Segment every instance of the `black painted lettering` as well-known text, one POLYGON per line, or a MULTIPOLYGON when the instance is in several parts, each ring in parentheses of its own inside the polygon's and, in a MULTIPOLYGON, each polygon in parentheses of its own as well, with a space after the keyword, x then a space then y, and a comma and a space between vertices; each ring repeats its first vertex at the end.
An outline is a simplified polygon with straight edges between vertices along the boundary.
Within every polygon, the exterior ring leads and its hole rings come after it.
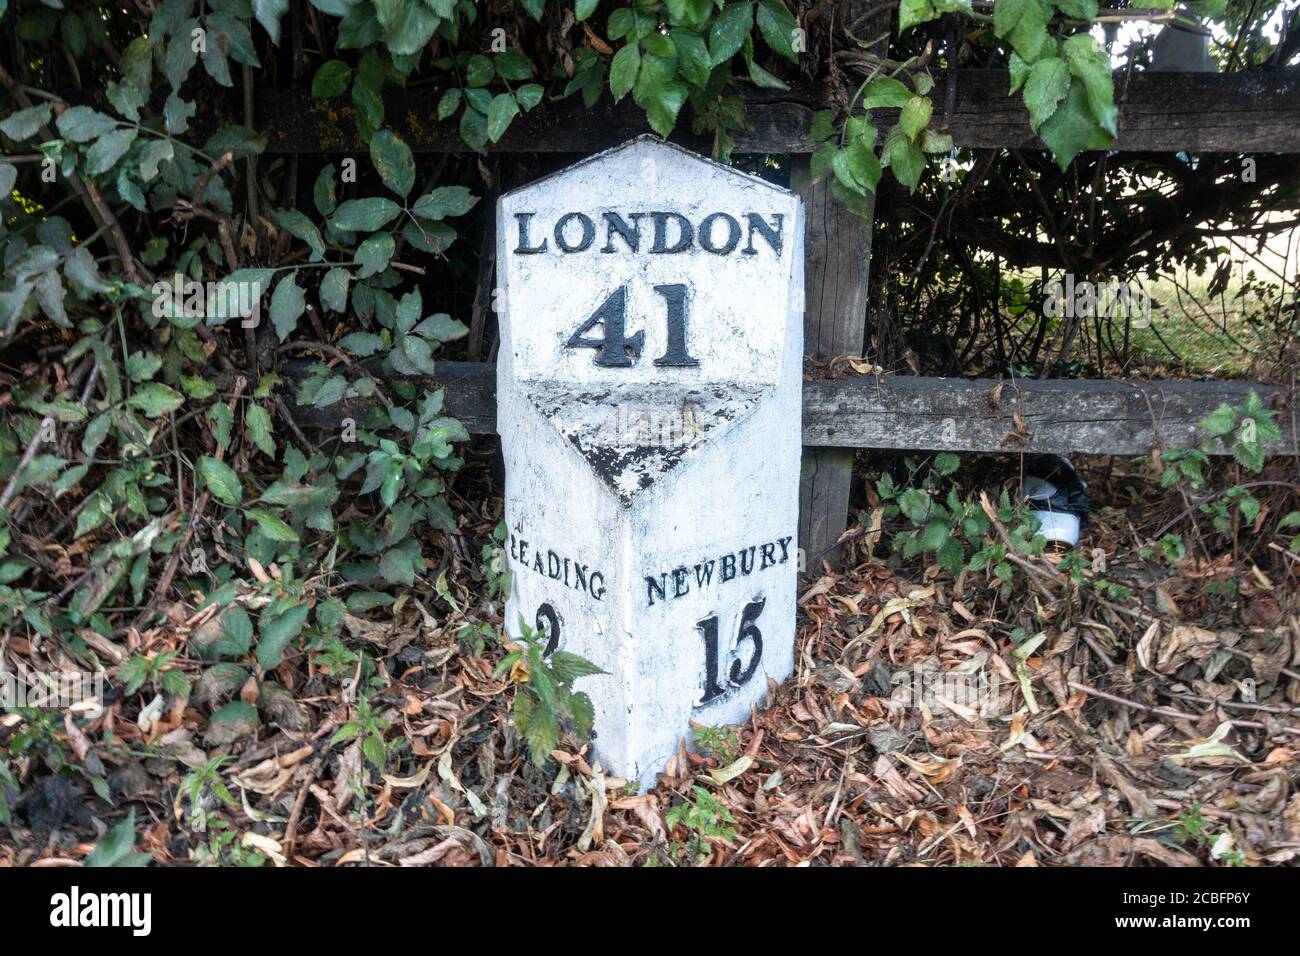
POLYGON ((548 656, 556 650, 559 643, 561 627, 561 619, 550 603, 543 603, 538 608, 535 618, 535 630, 540 634, 544 634, 547 639, 543 652, 543 657, 548 656))
POLYGON ((645 576, 645 580, 647 587, 648 606, 653 606, 655 602, 656 591, 661 601, 666 600, 666 574, 660 574, 658 583, 653 576, 645 576))
POLYGON ((595 600, 600 601, 606 592, 603 574, 599 572, 592 572, 590 579, 590 585, 589 592, 595 600), (599 578, 599 590, 597 590, 597 581, 599 578))
POLYGON ((619 213, 605 212, 603 216, 607 229, 605 246, 601 249, 602 253, 612 253, 616 251, 613 240, 616 232, 621 237, 632 253, 639 252, 640 236, 640 219, 644 217, 645 213, 636 213, 628 214, 633 223, 629 224, 619 213))
POLYGON ((566 213, 557 222, 554 229, 554 234, 557 245, 563 253, 572 253, 584 251, 590 247, 595 237, 595 226, 591 219, 583 213, 566 213), (581 238, 577 244, 569 244, 566 234, 567 226, 572 222, 578 223, 581 231, 581 238))
POLYGON ((586 591, 588 586, 587 579, 587 566, 574 562, 574 588, 581 591, 586 591))
POLYGON ((664 355, 654 360, 654 365, 662 367, 698 367, 699 362, 688 353, 686 342, 686 313, 687 287, 682 284, 655 285, 655 291, 664 297, 667 309, 667 328, 668 336, 667 347, 664 355))
POLYGON ((710 215, 701 222, 698 232, 699 241, 702 248, 711 253, 722 255, 727 255, 734 251, 741 238, 741 227, 735 218, 725 213, 718 212, 710 215), (720 221, 725 222, 727 231, 726 240, 720 245, 714 244, 713 235, 714 224, 720 221))
POLYGON ((748 575, 753 571, 755 558, 756 547, 752 546, 740 552, 741 574, 748 575))
POLYGON ((766 543, 760 546, 760 570, 764 570, 776 563, 775 556, 775 551, 776 545, 772 543, 766 543))
POLYGON ((712 559, 707 560, 694 566, 696 577, 698 587, 702 588, 710 583, 714 567, 716 562, 712 559))
POLYGON ((689 220, 677 213, 669 212, 651 212, 650 215, 654 223, 654 242, 649 252, 659 254, 671 254, 683 252, 691 246, 694 237, 693 228, 689 220), (671 245, 668 244, 668 225, 669 219, 676 223, 679 231, 677 241, 671 245))
POLYGON ((789 557, 788 546, 792 540, 792 536, 788 536, 783 538, 778 539, 778 543, 781 548, 782 552, 780 563, 786 563, 789 557))
POLYGON ((605 300, 579 328, 566 340, 566 348, 593 348, 597 352, 593 363, 605 367, 630 367, 640 353, 644 339, 644 331, 639 331, 630 337, 625 334, 626 312, 626 286, 621 286, 605 300), (585 336, 598 324, 602 327, 603 337, 598 339, 585 336))
POLYGON ((689 569, 685 567, 678 567, 671 572, 673 580, 673 598, 679 598, 685 596, 689 591, 689 569))
POLYGON ((721 558, 720 580, 724 582, 731 580, 736 576, 736 562, 735 555, 731 554, 725 554, 721 558))
POLYGON ((546 251, 548 241, 544 238, 539 246, 535 246, 531 244, 529 236, 529 220, 536 214, 530 213, 515 213, 517 222, 519 239, 515 254, 539 254, 546 251))
POLYGON ((754 247, 754 234, 757 230, 779 258, 781 254, 783 241, 782 237, 784 214, 772 214, 773 224, 769 225, 758 213, 747 213, 746 217, 749 229, 748 234, 747 245, 743 251, 744 255, 756 255, 757 251, 754 247))

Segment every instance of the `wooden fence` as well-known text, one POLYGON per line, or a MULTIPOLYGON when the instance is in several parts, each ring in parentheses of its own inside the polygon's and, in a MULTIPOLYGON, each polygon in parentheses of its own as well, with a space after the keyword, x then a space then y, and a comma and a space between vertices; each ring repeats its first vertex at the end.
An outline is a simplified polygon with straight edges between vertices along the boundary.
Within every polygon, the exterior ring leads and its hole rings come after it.
MULTIPOLYGON (((981 452, 1027 451, 1132 455, 1196 444, 1195 422, 1222 402, 1239 403, 1253 387, 1278 411, 1286 437, 1278 452, 1298 451, 1295 397, 1276 387, 1235 382, 997 381, 870 375, 805 383, 803 432, 805 463, 801 497, 800 542, 809 554, 835 558, 835 542, 847 524, 854 448, 941 449, 981 452)), ((793 187, 801 193, 807 210, 805 343, 808 354, 823 358, 862 352, 865 333, 871 228, 832 201, 826 184, 809 181, 807 156, 815 145, 807 135, 821 95, 811 87, 748 97, 753 130, 737 137, 737 152, 793 155, 793 187)), ((1116 79, 1120 150, 1300 153, 1300 77, 1293 73, 1228 74, 1141 73, 1116 79)), ((959 146, 1044 148, 1033 133, 1019 96, 1009 96, 1006 72, 961 69, 938 79, 933 90, 934 114, 959 146)), ((498 153, 594 153, 647 131, 642 114, 629 102, 616 106, 605 99, 589 112, 576 99, 546 106, 517 118, 501 141, 487 148, 498 153)), ((268 153, 352 153, 363 149, 348 108, 317 102, 299 90, 263 90, 256 95, 259 125, 270 130, 268 153)), ((495 430, 495 377, 491 364, 448 362, 422 385, 446 388, 446 408, 473 432, 489 433, 495 430)), ((435 122, 425 91, 398 91, 385 99, 390 124, 417 153, 467 152, 453 124, 435 122)), ((294 414, 303 425, 328 425, 363 409, 346 405, 324 409, 298 408, 294 414)), ((684 131, 673 140, 707 152, 708 146, 684 131)), ((883 109, 875 119, 883 129, 894 119, 883 109)), ((290 378, 306 364, 294 362, 290 378)))

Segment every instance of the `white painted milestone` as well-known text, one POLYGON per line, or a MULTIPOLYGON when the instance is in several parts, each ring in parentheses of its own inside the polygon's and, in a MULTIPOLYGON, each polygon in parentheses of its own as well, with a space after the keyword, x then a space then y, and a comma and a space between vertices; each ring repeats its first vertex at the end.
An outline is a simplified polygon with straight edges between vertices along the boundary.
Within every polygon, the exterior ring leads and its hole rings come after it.
POLYGON ((519 620, 545 631, 548 653, 560 649, 585 656, 608 673, 579 680, 596 707, 594 751, 607 769, 646 788, 675 752, 691 721, 711 726, 742 721, 793 668, 802 367, 803 215, 799 198, 786 189, 644 136, 500 198, 497 215, 501 342, 498 360, 498 421, 506 467, 505 515, 512 586, 506 609, 507 628, 517 637, 519 620))

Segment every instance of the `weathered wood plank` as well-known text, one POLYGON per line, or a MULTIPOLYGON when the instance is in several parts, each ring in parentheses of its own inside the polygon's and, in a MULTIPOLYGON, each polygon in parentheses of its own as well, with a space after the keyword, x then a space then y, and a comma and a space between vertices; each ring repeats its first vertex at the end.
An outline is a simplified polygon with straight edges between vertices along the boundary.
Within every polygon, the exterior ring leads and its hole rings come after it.
POLYGON ((1291 436, 1283 450, 1295 450, 1296 417, 1294 401, 1285 402, 1283 389, 1254 383, 1217 381, 1124 382, 1120 381, 1023 380, 1012 382, 895 376, 879 378, 870 377, 804 383, 804 444, 853 448, 860 447, 991 452, 1021 451, 1084 454, 1142 455, 1156 448, 1194 447, 1200 440, 1195 423, 1222 403, 1240 404, 1252 388, 1258 390, 1267 403, 1282 404, 1283 430, 1291 436))
MULTIPOLYGON (((1120 108, 1118 149, 1129 151, 1265 152, 1300 153, 1300 76, 1295 71, 1227 74, 1142 73, 1116 78, 1116 98, 1120 108)), ((594 153, 648 131, 643 114, 629 99, 615 106, 606 96, 590 111, 577 98, 547 103, 516 119, 500 142, 486 147, 491 152, 594 153)), ((1043 148, 1031 129, 1019 94, 1009 95, 1008 73, 996 70, 957 70, 953 76, 954 97, 951 112, 944 116, 949 79, 940 75, 932 93, 936 123, 947 124, 956 145, 979 148, 1010 147, 1043 148)), ((364 151, 356 131, 352 110, 343 100, 313 100, 305 90, 262 90, 257 93, 257 116, 268 133, 268 153, 342 153, 364 151)), ((816 144, 807 135, 820 98, 811 86, 781 92, 758 91, 747 94, 753 129, 736 135, 738 153, 810 153, 816 144)), ((387 123, 417 152, 469 153, 453 121, 437 122, 433 117, 434 96, 425 88, 386 92, 387 123)), ((683 123, 672 140, 707 153, 711 140, 692 135, 683 123)), ((877 119, 879 125, 892 123, 898 111, 880 110, 877 119)))
MULTIPOLYGON (((1143 382, 1080 380, 1020 381, 971 380, 902 376, 864 376, 832 381, 806 381, 804 386, 803 443, 810 447, 997 452, 1017 451, 1086 454, 1143 455, 1155 447, 1176 448, 1197 445, 1196 422, 1223 402, 1238 405, 1253 388, 1275 410, 1287 438, 1277 452, 1295 454, 1300 426, 1297 397, 1279 386, 1230 381, 1143 382), (1019 413, 1028 437, 1023 441, 1007 437, 1018 432, 1015 414, 1019 413)), ((435 377, 410 379, 421 390, 444 387, 446 413, 460 419, 471 433, 495 433, 495 367, 489 363, 439 363, 435 377)), ((294 418, 303 427, 336 427, 345 416, 362 422, 369 404, 357 401, 322 408, 295 407, 294 418)), ((305 376, 309 362, 295 359, 283 368, 291 384, 305 376)))
MULTIPOLYGON (((1224 74, 1147 72, 1125 78, 1118 73, 1114 84, 1119 111, 1117 150, 1152 152, 1170 151, 1291 153, 1300 151, 1300 75, 1289 73, 1224 74)), ((1008 95, 1007 74, 989 70, 965 70, 955 73, 955 100, 948 122, 956 145, 978 148, 1013 147, 1042 149, 1042 142, 1033 134, 1020 94, 1008 95)), ((934 114, 941 124, 948 79, 941 77, 933 90, 934 114)))

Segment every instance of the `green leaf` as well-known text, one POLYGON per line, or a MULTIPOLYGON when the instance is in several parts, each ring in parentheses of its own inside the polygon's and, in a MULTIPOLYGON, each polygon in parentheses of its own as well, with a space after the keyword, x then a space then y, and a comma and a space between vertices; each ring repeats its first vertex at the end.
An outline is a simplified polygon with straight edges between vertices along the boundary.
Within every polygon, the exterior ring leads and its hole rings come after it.
POLYGON ((275 221, 292 235, 306 243, 312 251, 311 261, 315 262, 323 260, 325 252, 324 242, 317 226, 303 213, 296 209, 275 209, 272 214, 275 221))
POLYGON ((416 571, 416 565, 409 552, 400 548, 393 548, 384 553, 379 564, 379 573, 382 578, 390 583, 409 587, 413 585, 416 571))
POLYGON ((474 54, 468 62, 466 69, 466 81, 469 87, 474 88, 486 86, 493 78, 495 71, 492 61, 488 57, 481 54, 474 54))
POLYGON ((113 287, 103 279, 99 272, 94 258, 87 246, 78 246, 67 255, 63 264, 64 275, 81 296, 88 297, 107 292, 113 287))
POLYGON ((381 770, 386 766, 386 749, 382 737, 373 734, 368 736, 363 740, 361 749, 363 754, 372 765, 381 770))
POLYGON ((798 54, 794 49, 794 39, 799 26, 794 16, 780 0, 759 0, 756 17, 757 24, 767 45, 779 55, 792 62, 798 63, 798 54))
POLYGON ((390 222, 401 213, 402 207, 395 202, 384 197, 370 197, 362 199, 348 200, 339 205, 330 220, 336 228, 352 232, 373 232, 390 222))
POLYGON ((269 511, 259 508, 248 508, 245 513, 255 520, 259 528, 266 537, 274 541, 286 543, 293 543, 299 541, 299 535, 284 521, 269 511))
POLYGON ((449 216, 453 217, 465 215, 478 201, 465 186, 441 186, 418 198, 411 210, 414 215, 426 219, 437 221, 449 216))
POLYGON ((102 174, 110 169, 125 153, 134 141, 137 132, 129 126, 103 134, 89 149, 86 156, 86 172, 92 175, 102 174))
POLYGON ((911 191, 915 190, 925 166, 925 157, 919 147, 909 139, 899 137, 888 150, 888 164, 896 179, 911 191))
POLYGON ((634 43, 629 43, 618 50, 611 61, 609 77, 610 90, 616 102, 620 101, 636 84, 641 62, 638 46, 634 43))
POLYGON ((246 734, 252 733, 258 726, 259 720, 256 707, 242 700, 234 700, 225 704, 214 713, 210 719, 207 734, 210 739, 215 738, 221 741, 230 742, 246 734))
POLYGON ((347 90, 352 78, 352 67, 340 59, 331 59, 322 64, 317 70, 311 84, 311 94, 313 98, 329 98, 341 95, 347 90))
POLYGON ((230 506, 238 505, 242 497, 242 489, 237 475, 228 465, 210 456, 203 456, 199 462, 199 473, 204 486, 218 501, 230 506))
POLYGON ((1096 127, 1082 84, 1072 81, 1069 91, 1049 119, 1044 122, 1038 131, 1041 139, 1047 145, 1059 167, 1064 170, 1078 153, 1088 147, 1096 127))
POLYGON ((643 59, 633 94, 634 100, 646 113, 648 121, 657 134, 665 138, 671 133, 680 110, 686 99, 687 93, 686 87, 677 78, 675 60, 648 54, 643 59))
POLYGON ((898 31, 900 35, 906 30, 915 25, 934 19, 938 16, 938 12, 931 0, 901 0, 899 7, 899 16, 898 31))
POLYGON ((741 49, 753 26, 753 4, 748 0, 740 2, 730 2, 715 19, 709 35, 709 48, 712 62, 714 66, 727 62, 741 49))
POLYGON ((857 140, 844 151, 848 169, 854 180, 869 192, 874 192, 883 172, 881 164, 872 147, 862 140, 857 140))
POLYGON ((864 89, 861 104, 861 109, 868 110, 882 107, 903 108, 914 98, 911 90, 903 83, 890 77, 877 77, 869 82, 864 89))
POLYGON ((336 193, 336 182, 337 172, 333 164, 327 164, 318 175, 313 186, 313 201, 318 212, 323 216, 327 216, 334 212, 337 204, 336 193))
POLYGON ((56 120, 56 125, 61 136, 74 144, 88 142, 116 128, 119 123, 111 117, 88 106, 73 106, 64 111, 56 120))
POLYGON ((703 89, 708 85, 712 70, 712 60, 704 39, 698 33, 682 28, 674 28, 670 34, 676 51, 678 71, 682 78, 696 87, 703 89))
POLYGON ((211 424, 213 435, 219 446, 223 448, 229 447, 233 420, 233 413, 228 405, 221 403, 216 403, 207 410, 206 417, 211 424))
POLYGON ((152 862, 152 856, 148 853, 134 851, 135 829, 135 810, 132 806, 124 818, 110 829, 86 858, 83 865, 87 867, 143 867, 152 862))
POLYGON ((11 113, 7 118, 0 122, 0 132, 14 140, 20 141, 25 140, 35 135, 40 127, 48 123, 53 109, 47 102, 11 113))
POLYGON ((444 92, 438 103, 436 115, 439 121, 445 120, 454 114, 460 103, 461 97, 461 92, 459 88, 450 88, 444 92))
POLYGON ((507 81, 520 82, 530 79, 533 75, 534 69, 532 62, 521 51, 514 49, 508 49, 496 55, 494 59, 494 67, 498 75, 507 81))
POLYGON ((164 384, 151 382, 136 390, 128 400, 128 405, 138 409, 148 418, 157 418, 175 411, 184 403, 184 396, 164 384))
POLYGON ((383 129, 371 137, 370 150, 371 158, 385 186, 405 199, 414 184, 415 166, 411 150, 392 130, 383 129))
POLYGON ((373 235, 361 244, 356 251, 355 260, 360 267, 356 277, 363 278, 378 274, 386 269, 395 251, 395 239, 391 233, 373 235))
POLYGON ((198 59, 198 54, 192 45, 191 30, 197 28, 197 21, 192 19, 180 26, 179 30, 168 41, 163 58, 162 70, 173 90, 178 91, 198 59))
POLYGON ((912 96, 904 106, 900 117, 899 124, 909 139, 915 141, 920 132, 926 128, 930 121, 932 110, 932 105, 929 99, 919 96, 912 96))
POLYGON ((294 330, 306 307, 306 302, 304 292, 297 284, 295 275, 291 273, 281 280, 271 297, 270 308, 270 316, 280 342, 284 342, 294 330))
POLYGON ((1087 33, 1079 33, 1071 36, 1064 41, 1063 50, 1070 72, 1082 82, 1086 91, 1088 105, 1097 124, 1113 138, 1117 135, 1118 109, 1114 102, 1113 81, 1109 56, 1094 37, 1087 33))
POLYGON ((598 0, 575 0, 575 19, 579 21, 586 20, 595 10, 598 4, 598 0))
POLYGON ((272 435, 272 426, 269 412, 262 406, 254 403, 249 405, 246 414, 246 423, 253 441, 257 448, 270 457, 275 458, 275 445, 272 435))
POLYGON ((346 349, 359 357, 366 357, 373 354, 384 346, 384 339, 380 336, 373 333, 363 332, 355 332, 343 337, 339 342, 339 346, 346 349))
POLYGON ((322 307, 338 313, 343 313, 347 306, 347 295, 350 277, 346 269, 336 267, 329 270, 321 282, 319 290, 319 296, 322 307))
POLYGON ((941 452, 935 456, 933 464, 934 469, 939 475, 946 476, 953 474, 960 465, 960 459, 958 455, 950 452, 941 452))
POLYGON ((927 517, 931 510, 931 500, 928 494, 920 489, 910 488, 903 492, 897 500, 901 511, 913 524, 921 524, 927 517))
POLYGON ((526 111, 532 109, 540 103, 545 91, 541 85, 534 83, 528 83, 515 90, 515 96, 521 108, 526 111))
POLYGON ((925 526, 920 538, 920 544, 923 549, 929 551, 937 551, 949 538, 949 529, 945 523, 938 521, 932 521, 925 526))
POLYGON ((569 652, 557 651, 551 655, 550 665, 559 681, 565 684, 571 684, 579 677, 605 674, 605 671, 586 658, 569 652))
POLYGON ((498 94, 492 100, 487 115, 487 136, 493 143, 498 142, 509 126, 514 117, 519 114, 519 109, 516 99, 512 93, 507 92, 498 94))
POLYGON ((1030 69, 1025 87, 1024 100, 1029 113, 1033 127, 1037 130, 1055 111, 1060 101, 1067 95, 1070 85, 1070 72, 1067 63, 1058 57, 1047 57, 1036 62, 1030 69))
POLYGON ((306 603, 283 606, 284 598, 263 611, 259 620, 259 640, 256 653, 258 663, 265 670, 272 670, 280 666, 284 649, 301 633, 310 609, 306 603))
POLYGON ((1010 42, 1016 52, 1028 63, 1035 62, 1048 38, 1046 27, 1051 15, 1051 10, 1043 0, 997 0, 993 9, 995 35, 1010 42))
POLYGON ((289 0, 252 0, 253 11, 258 21, 268 33, 272 42, 278 46, 280 34, 280 21, 289 7, 289 0))
POLYGON ((219 656, 240 658, 247 654, 252 645, 253 629, 250 617, 242 606, 234 604, 221 614, 221 637, 206 649, 210 656, 219 656))
POLYGON ((162 358, 154 353, 137 351, 129 354, 125 363, 125 371, 132 382, 144 382, 153 377, 162 365, 162 358))
POLYGON ((1224 402, 1215 410, 1202 418, 1199 423, 1201 428, 1217 436, 1225 436, 1232 432, 1236 424, 1236 413, 1234 409, 1224 402))

